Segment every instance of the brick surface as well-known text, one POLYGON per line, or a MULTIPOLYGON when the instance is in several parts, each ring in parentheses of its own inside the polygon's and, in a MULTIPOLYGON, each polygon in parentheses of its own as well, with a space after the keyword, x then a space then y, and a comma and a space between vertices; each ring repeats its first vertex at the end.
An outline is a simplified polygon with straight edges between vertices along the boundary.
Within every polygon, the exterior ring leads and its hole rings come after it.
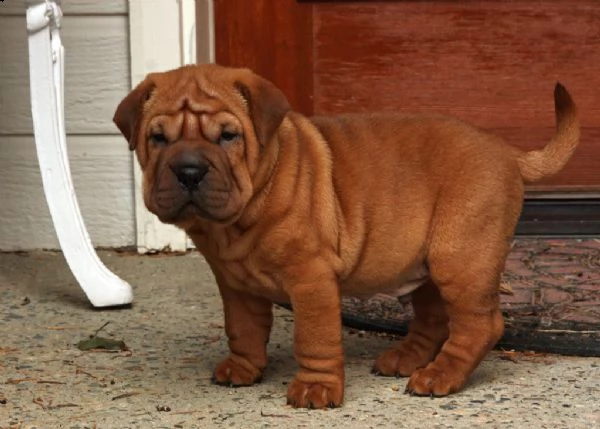
POLYGON ((515 312, 514 317, 519 317, 519 313, 541 307, 543 313, 552 315, 552 322, 558 323, 563 321, 600 324, 600 263, 600 239, 544 239, 520 238, 515 241, 513 251, 509 256, 502 279, 511 286, 514 296, 502 295, 503 308, 509 312, 515 312), (521 304, 520 308, 515 308, 516 303, 521 304), (591 309, 595 309, 594 314, 590 314, 591 309), (527 302, 526 297, 533 297, 527 302))
MULTIPOLYGON (((512 294, 501 293, 501 303, 503 312, 513 325, 522 321, 524 326, 543 326, 547 329, 579 330, 584 331, 591 330, 600 331, 600 238, 575 239, 571 238, 552 239, 530 238, 519 238, 514 241, 512 250, 508 257, 501 281, 512 290, 512 294)), ((374 299, 364 301, 353 299, 344 299, 344 313, 349 316, 358 315, 363 319, 377 320, 379 324, 396 323, 407 320, 412 316, 410 306, 400 306, 394 298, 381 296, 374 299)))

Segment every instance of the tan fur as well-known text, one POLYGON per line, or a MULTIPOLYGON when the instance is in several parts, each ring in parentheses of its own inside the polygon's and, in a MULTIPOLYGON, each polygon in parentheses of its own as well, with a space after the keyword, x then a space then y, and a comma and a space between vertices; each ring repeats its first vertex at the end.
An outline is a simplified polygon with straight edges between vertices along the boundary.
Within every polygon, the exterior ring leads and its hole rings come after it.
POLYGON ((381 292, 399 295, 411 292, 415 315, 406 338, 375 360, 374 373, 409 377, 407 391, 414 394, 441 396, 457 391, 504 332, 498 297, 499 280, 522 204, 524 181, 536 180, 559 171, 577 146, 579 131, 575 106, 563 86, 556 87, 557 135, 543 150, 525 153, 507 145, 497 138, 453 118, 384 114, 307 118, 291 110, 281 92, 272 84, 246 70, 207 65, 187 67, 150 76, 120 104, 114 120, 135 149, 144 173, 144 196, 147 207, 163 220, 185 229, 214 271, 224 305, 225 325, 231 353, 215 370, 214 379, 218 384, 249 385, 259 380, 267 362, 266 347, 272 322, 272 301, 291 302, 295 317, 294 350, 300 369, 288 388, 287 401, 294 406, 316 408, 342 404, 344 377, 340 295, 367 297, 381 292), (186 191, 177 175, 191 157, 209 170, 199 183, 186 191), (242 134, 230 142, 219 132, 232 129, 242 134))

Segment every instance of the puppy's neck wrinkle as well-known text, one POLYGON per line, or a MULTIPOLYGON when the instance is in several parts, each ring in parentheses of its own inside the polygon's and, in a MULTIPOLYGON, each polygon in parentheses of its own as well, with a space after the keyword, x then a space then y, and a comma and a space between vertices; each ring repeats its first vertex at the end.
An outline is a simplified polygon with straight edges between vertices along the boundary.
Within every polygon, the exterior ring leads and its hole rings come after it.
POLYGON ((236 225, 243 230, 250 228, 261 218, 262 211, 271 189, 273 185, 275 174, 279 164, 280 147, 278 138, 274 137, 265 147, 262 153, 262 158, 252 180, 253 184, 253 194, 236 225))
POLYGON ((268 210, 268 218, 277 219, 290 212, 294 203, 294 198, 298 193, 299 182, 302 181, 300 163, 307 163, 302 158, 303 154, 298 145, 300 131, 294 122, 286 118, 272 140, 266 147, 265 154, 271 154, 262 161, 262 172, 257 172, 255 194, 249 205, 255 204, 258 210, 254 214, 258 220, 264 216, 264 211, 268 210))
POLYGON ((331 151, 322 134, 306 116, 291 111, 277 133, 280 147, 277 167, 272 180, 274 184, 269 196, 269 214, 271 219, 281 219, 291 236, 297 238, 306 243, 310 242, 311 238, 319 242, 321 246, 337 251, 339 233, 337 219, 338 210, 333 181, 333 161, 331 151))
POLYGON ((221 225, 202 220, 196 223, 186 231, 200 252, 206 255, 207 253, 213 260, 230 261, 234 261, 242 259, 245 255, 244 248, 249 245, 254 238, 250 234, 246 233, 235 224, 229 225, 221 225))

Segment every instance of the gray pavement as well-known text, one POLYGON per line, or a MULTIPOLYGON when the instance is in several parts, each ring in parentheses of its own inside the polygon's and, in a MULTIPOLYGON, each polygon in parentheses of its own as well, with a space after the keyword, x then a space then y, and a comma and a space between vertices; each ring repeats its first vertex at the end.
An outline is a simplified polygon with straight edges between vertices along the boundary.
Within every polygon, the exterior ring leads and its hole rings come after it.
POLYGON ((180 256, 143 256, 105 251, 100 254, 106 264, 135 287, 135 303, 131 308, 115 310, 93 310, 69 272, 60 252, 43 252, 0 254, 0 428, 338 428, 467 428, 600 428, 600 358, 586 358, 492 352, 476 371, 465 390, 449 397, 436 399, 411 397, 403 394, 406 380, 375 377, 369 373, 373 361, 393 340, 388 336, 346 330, 346 398, 343 408, 325 411, 295 410, 285 405, 286 384, 296 371, 291 349, 292 314, 278 308, 270 348, 270 365, 261 384, 248 388, 232 389, 211 385, 210 377, 212 369, 226 353, 226 341, 222 327, 221 304, 213 279, 204 260, 196 253, 180 256), (98 335, 126 342, 128 351, 81 351, 75 346, 108 322, 98 335))

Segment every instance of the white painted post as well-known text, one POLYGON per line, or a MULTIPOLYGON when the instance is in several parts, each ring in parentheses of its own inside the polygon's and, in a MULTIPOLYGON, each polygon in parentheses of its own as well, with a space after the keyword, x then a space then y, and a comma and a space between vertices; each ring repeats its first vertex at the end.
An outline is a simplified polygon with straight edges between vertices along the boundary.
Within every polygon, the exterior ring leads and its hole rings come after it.
POLYGON ((108 270, 99 259, 92 245, 79 208, 72 181, 67 150, 64 117, 64 49, 61 42, 59 30, 62 14, 55 2, 47 1, 27 8, 27 24, 29 44, 30 82, 33 121, 36 147, 45 195, 61 249, 75 277, 93 305, 99 307, 121 305, 130 303, 133 297, 130 285, 108 270))

